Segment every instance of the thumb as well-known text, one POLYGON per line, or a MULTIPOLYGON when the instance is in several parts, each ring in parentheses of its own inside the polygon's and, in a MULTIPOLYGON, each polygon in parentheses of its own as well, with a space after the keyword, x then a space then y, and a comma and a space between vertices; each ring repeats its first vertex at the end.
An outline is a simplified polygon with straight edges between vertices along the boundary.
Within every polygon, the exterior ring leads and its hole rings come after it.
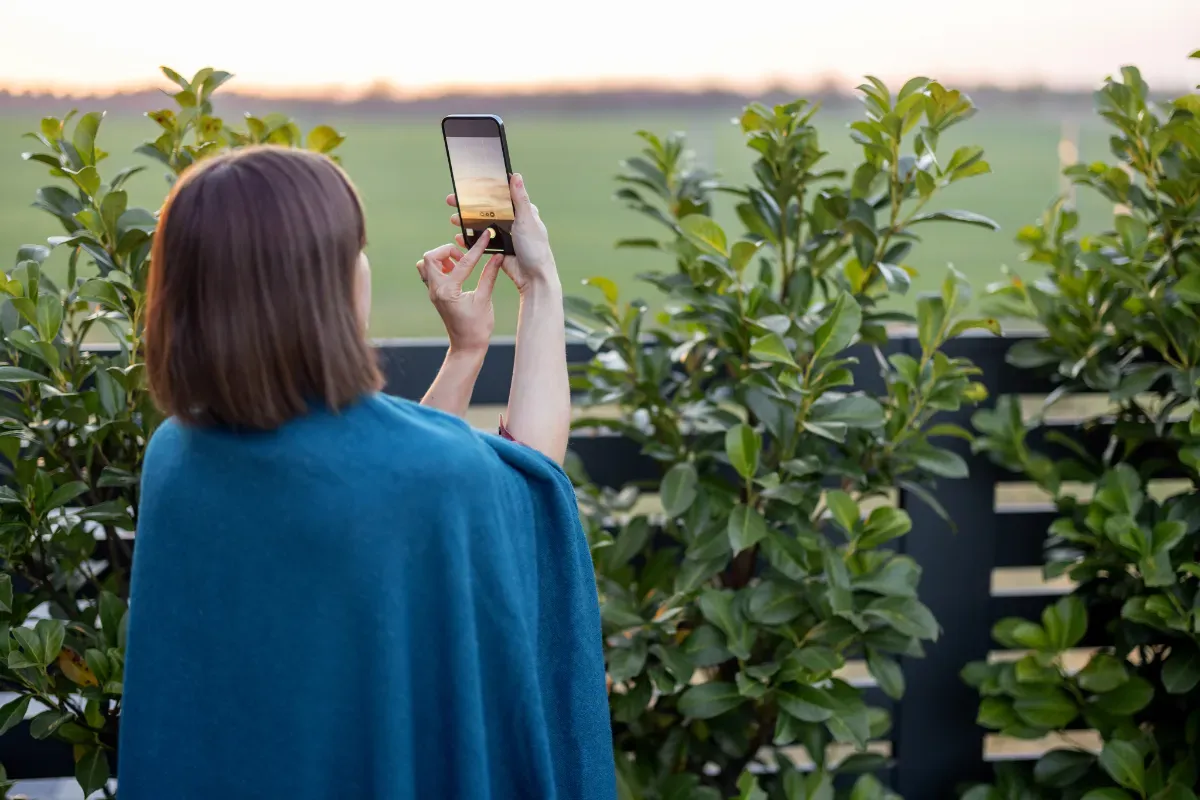
POLYGON ((510 193, 514 208, 514 216, 518 220, 535 216, 522 174, 514 173, 510 179, 510 193))
POLYGON ((479 299, 486 302, 491 298, 498 274, 505 260, 504 256, 498 254, 491 257, 482 270, 475 292, 479 299))

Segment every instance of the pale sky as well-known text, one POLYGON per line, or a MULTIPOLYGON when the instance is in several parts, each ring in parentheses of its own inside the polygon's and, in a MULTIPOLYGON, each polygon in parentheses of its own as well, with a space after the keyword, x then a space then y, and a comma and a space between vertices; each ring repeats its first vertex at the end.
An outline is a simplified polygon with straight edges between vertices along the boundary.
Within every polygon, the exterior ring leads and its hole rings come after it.
POLYGON ((652 82, 754 84, 775 80, 803 84, 833 73, 853 79, 867 72, 895 82, 919 73, 947 81, 1090 86, 1128 62, 1139 65, 1152 85, 1175 89, 1200 83, 1200 61, 1187 61, 1187 55, 1200 47, 1200 0, 922 0, 916 4, 884 0, 603 0, 582 4, 573 0, 494 0, 486 3, 419 0, 343 0, 284 3, 274 0, 190 4, 121 0, 0 0, 0 87, 103 90, 156 83, 160 63, 190 74, 203 65, 230 70, 242 89, 360 88, 380 78, 404 90, 426 92, 446 87, 652 82))

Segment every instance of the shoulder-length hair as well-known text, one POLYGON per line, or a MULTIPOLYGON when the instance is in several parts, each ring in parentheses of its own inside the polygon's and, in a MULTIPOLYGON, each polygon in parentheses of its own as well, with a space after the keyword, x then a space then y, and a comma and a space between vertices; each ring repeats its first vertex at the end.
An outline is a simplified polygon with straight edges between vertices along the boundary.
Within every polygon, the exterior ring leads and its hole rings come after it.
POLYGON ((163 411, 188 424, 271 430, 317 406, 337 410, 383 385, 355 300, 358 260, 365 241, 364 215, 357 193, 345 173, 324 155, 276 147, 251 147, 203 161, 182 175, 163 206, 154 240, 148 278, 145 341, 147 377, 152 396, 163 411))

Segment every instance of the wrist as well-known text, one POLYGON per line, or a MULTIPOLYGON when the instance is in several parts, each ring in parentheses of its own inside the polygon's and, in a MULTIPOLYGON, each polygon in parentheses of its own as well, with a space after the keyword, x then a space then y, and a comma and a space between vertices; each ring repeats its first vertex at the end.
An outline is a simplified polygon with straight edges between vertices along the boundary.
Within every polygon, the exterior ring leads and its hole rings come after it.
POLYGON ((446 362, 473 366, 477 368, 481 367, 485 359, 489 343, 470 343, 466 344, 456 343, 452 341, 446 355, 446 362))
POLYGON ((563 292, 561 281, 556 270, 552 269, 548 275, 531 277, 520 287, 519 293, 522 300, 546 297, 554 298, 562 296, 563 292))

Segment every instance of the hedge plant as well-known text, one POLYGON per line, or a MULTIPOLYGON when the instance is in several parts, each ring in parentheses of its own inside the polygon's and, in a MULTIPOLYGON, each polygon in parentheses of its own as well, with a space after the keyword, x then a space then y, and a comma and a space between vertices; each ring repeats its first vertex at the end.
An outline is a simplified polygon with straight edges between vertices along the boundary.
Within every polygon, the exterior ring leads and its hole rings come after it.
MULTIPOLYGON (((131 207, 125 187, 145 166, 110 169, 98 136, 104 113, 69 114, 62 118, 46 117, 29 137, 35 146, 23 159, 48 168, 53 182, 37 191, 33 204, 61 224, 63 234, 18 249, 14 265, 0 280, 0 333, 0 475, 0 690, 18 695, 0 709, 0 735, 56 739, 73 747, 78 781, 85 794, 114 795, 109 784, 121 708, 124 634, 140 470, 146 442, 161 419, 146 392, 142 351, 146 275, 157 210, 131 207), (66 250, 65 276, 52 278, 45 266, 53 250, 66 250), (20 723, 33 712, 28 728, 20 723)), ((312 129, 305 138, 295 123, 284 116, 247 117, 237 126, 214 115, 211 97, 231 74, 206 68, 187 80, 171 69, 162 71, 179 89, 170 94, 171 107, 147 113, 160 133, 136 150, 166 167, 167 186, 190 164, 232 147, 265 142, 330 152, 343 138, 327 125, 312 129)))
POLYGON ((973 364, 940 351, 950 336, 996 323, 965 316, 969 287, 951 270, 938 293, 918 299, 915 318, 886 304, 911 284, 910 257, 920 234, 937 236, 938 224, 996 225, 971 211, 932 210, 945 187, 990 171, 979 147, 940 148, 941 134, 976 111, 967 95, 919 77, 894 92, 874 78, 860 88, 866 115, 849 126, 862 158, 847 171, 826 166, 812 107, 803 100, 771 108, 751 104, 737 121, 753 160, 752 182, 726 186, 692 161, 682 135, 639 134, 645 149, 625 163, 618 199, 661 226, 661 236, 621 242, 662 252, 664 268, 643 277, 664 299, 660 315, 603 276, 588 281, 597 294, 567 301, 574 332, 599 352, 572 380, 594 411, 576 422, 603 437, 624 436, 650 465, 651 480, 618 487, 598 486, 573 464, 593 549, 601 600, 621 796, 665 800, 688 798, 892 799, 874 774, 887 763, 866 745, 887 735, 890 719, 843 676, 847 659, 863 657, 882 691, 895 698, 905 691, 900 659, 922 656, 923 643, 937 639, 939 623, 917 597, 921 566, 895 549, 912 524, 891 493, 898 485, 920 495, 935 480, 965 477, 966 464, 937 441, 967 433, 933 418, 984 397, 973 364), (911 354, 888 344, 889 324, 916 323, 920 346, 911 354), (731 199, 741 228, 729 231, 713 220, 715 205, 731 199), (806 775, 792 767, 787 748, 803 745, 817 767, 806 775), (853 753, 840 761, 825 757, 832 742, 846 744, 853 753), (874 372, 881 389, 868 391, 860 383, 874 372), (646 507, 643 497, 658 494, 662 510, 646 507))
POLYGON ((1100 393, 1109 404, 1073 431, 1048 431, 1039 418, 1024 421, 1017 398, 1002 397, 994 410, 977 412, 978 445, 1003 466, 1034 481, 1051 498, 1059 515, 1046 536, 1047 576, 1069 575, 1076 588, 1036 620, 1004 619, 992 631, 997 644, 1027 652, 1017 662, 970 664, 964 675, 982 694, 978 722, 1011 737, 1033 738, 1077 728, 1094 728, 1104 741, 1099 754, 1079 746, 1055 748, 1036 763, 1001 767, 993 784, 974 787, 965 795, 972 800, 1029 798, 1195 800, 1200 778, 1200 453, 1200 411, 1196 405, 1200 375, 1200 95, 1190 94, 1160 107, 1149 101, 1149 89, 1136 69, 1128 67, 1096 93, 1096 108, 1109 127, 1112 160, 1074 166, 1065 171, 1077 186, 1117 204, 1109 230, 1081 235, 1077 213, 1060 200, 1038 222, 1019 231, 1030 262, 1044 266, 1044 275, 1034 283, 1015 281, 996 289, 992 298, 1005 313, 1020 313, 1043 325, 1047 336, 1014 346, 1009 358, 1017 366, 1046 373, 1059 385, 1050 401, 1075 393, 1100 393), (1068 669, 1066 650, 1095 645, 1081 670, 1068 669))

